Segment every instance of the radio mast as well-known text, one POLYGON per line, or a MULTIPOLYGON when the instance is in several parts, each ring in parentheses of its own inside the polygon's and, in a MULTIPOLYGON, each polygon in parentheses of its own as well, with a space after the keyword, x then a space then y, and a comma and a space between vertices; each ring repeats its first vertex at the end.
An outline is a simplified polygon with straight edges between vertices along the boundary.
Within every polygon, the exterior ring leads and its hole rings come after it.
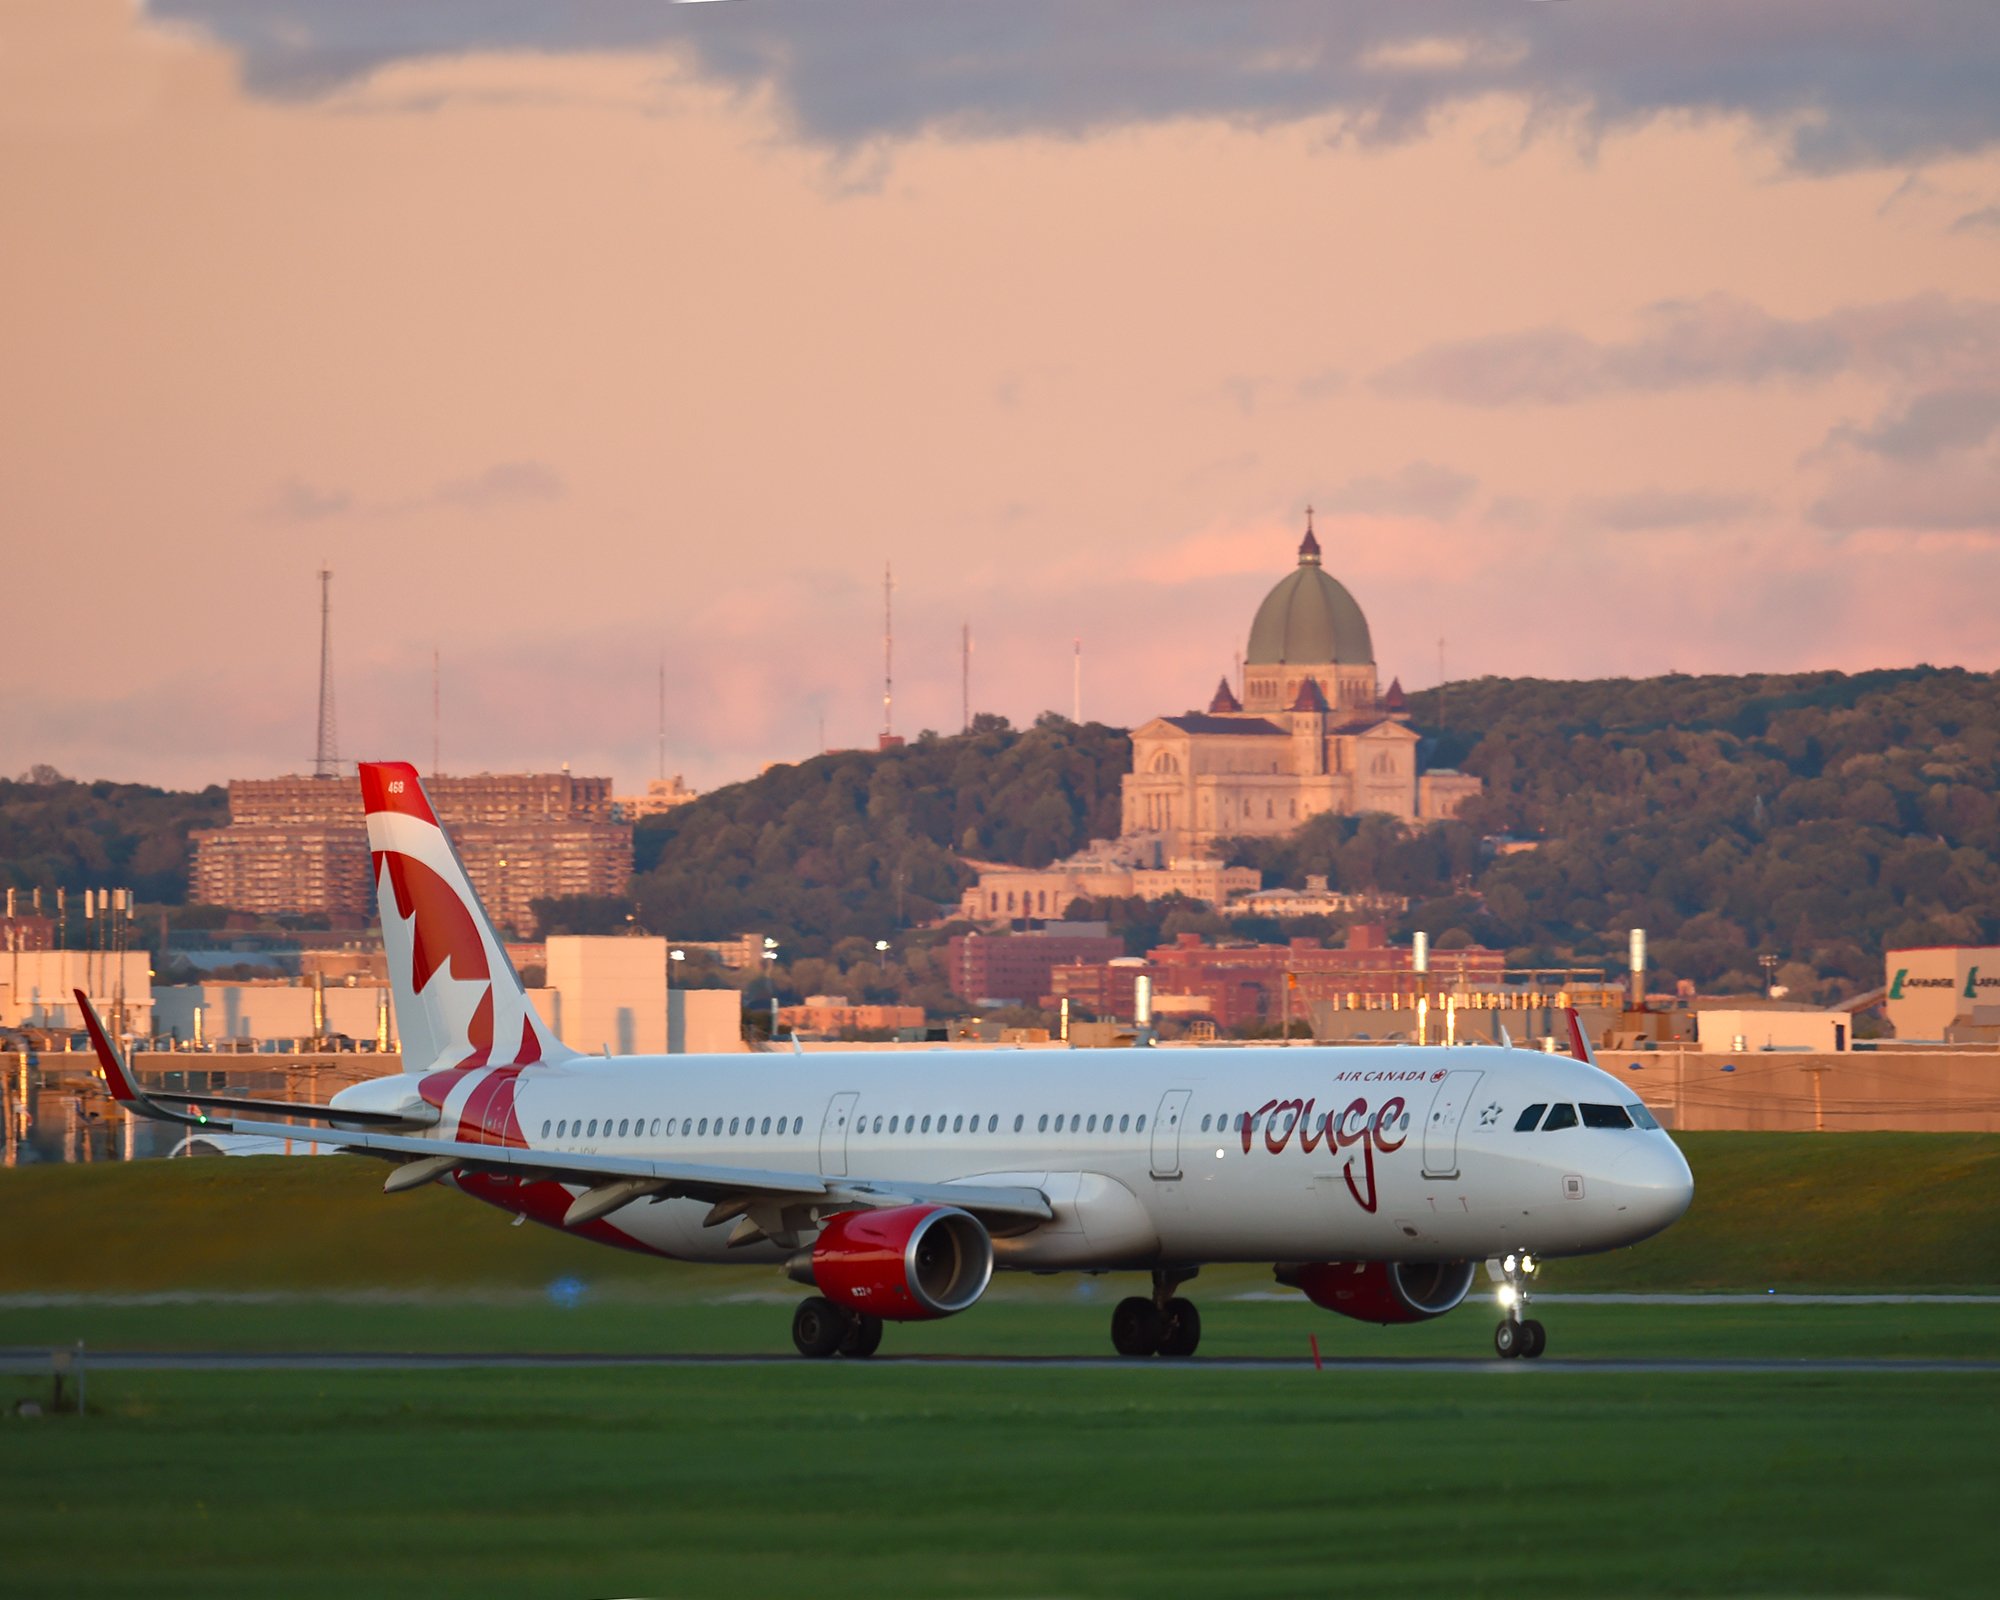
POLYGON ((330 602, 331 568, 323 566, 319 573, 321 588, 321 642, 317 742, 314 772, 315 779, 330 779, 338 776, 337 740, 333 688, 331 673, 330 602))

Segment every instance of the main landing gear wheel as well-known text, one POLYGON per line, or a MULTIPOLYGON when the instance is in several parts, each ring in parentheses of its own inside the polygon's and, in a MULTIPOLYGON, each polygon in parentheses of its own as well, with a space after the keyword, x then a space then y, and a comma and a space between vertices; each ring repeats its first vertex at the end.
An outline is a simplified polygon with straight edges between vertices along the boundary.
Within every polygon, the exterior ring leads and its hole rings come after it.
POLYGON ((1496 1352, 1503 1358, 1515 1358, 1522 1354, 1526 1342, 1522 1324, 1511 1318, 1502 1320, 1496 1327, 1494 1338, 1496 1352))
POLYGON ((865 1314, 852 1316, 850 1327, 839 1347, 839 1352, 843 1357, 862 1358, 871 1357, 878 1349, 883 1338, 884 1324, 881 1318, 865 1314))
POLYGON ((828 1300, 817 1296, 801 1301, 795 1312, 792 1332, 795 1346, 801 1355, 811 1358, 829 1357, 840 1351, 850 1332, 850 1325, 854 1320, 828 1300))
POLYGON ((1140 1297, 1130 1297, 1121 1301, 1114 1310, 1112 1320, 1112 1341, 1117 1352, 1122 1356, 1143 1357, 1154 1355, 1160 1350, 1164 1319, 1151 1300, 1140 1297))
POLYGON ((1169 1357, 1188 1357, 1194 1354, 1201 1337, 1201 1322, 1199 1312, 1192 1302, 1176 1297, 1168 1301, 1164 1315, 1165 1323, 1159 1345, 1159 1354, 1169 1357))
POLYGON ((1177 1289, 1199 1272, 1197 1267, 1154 1270, 1152 1297, 1132 1296, 1120 1301, 1113 1311, 1111 1332, 1114 1347, 1120 1355, 1132 1357, 1152 1356, 1183 1357, 1192 1355, 1199 1344, 1201 1329, 1200 1314, 1191 1302, 1174 1294, 1177 1289))
POLYGON ((1539 1357, 1546 1347, 1547 1337, 1544 1325, 1538 1320, 1530 1319, 1520 1323, 1521 1331, 1527 1341, 1520 1353, 1523 1358, 1530 1359, 1539 1357))

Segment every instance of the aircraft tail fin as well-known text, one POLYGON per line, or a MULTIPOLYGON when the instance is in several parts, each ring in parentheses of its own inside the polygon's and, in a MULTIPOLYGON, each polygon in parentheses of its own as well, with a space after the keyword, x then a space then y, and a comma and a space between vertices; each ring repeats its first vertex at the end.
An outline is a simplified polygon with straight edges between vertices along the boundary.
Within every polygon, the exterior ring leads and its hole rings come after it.
POLYGON ((1572 1054, 1578 1060, 1593 1066, 1597 1064, 1586 1033, 1581 1024, 1578 1012, 1574 1007, 1569 1007, 1566 1014, 1572 1054))
POLYGON ((431 806, 416 769, 406 762, 360 763, 359 771, 398 1033, 407 1072, 494 1065, 526 1065, 571 1056, 534 1008, 458 856, 431 806))

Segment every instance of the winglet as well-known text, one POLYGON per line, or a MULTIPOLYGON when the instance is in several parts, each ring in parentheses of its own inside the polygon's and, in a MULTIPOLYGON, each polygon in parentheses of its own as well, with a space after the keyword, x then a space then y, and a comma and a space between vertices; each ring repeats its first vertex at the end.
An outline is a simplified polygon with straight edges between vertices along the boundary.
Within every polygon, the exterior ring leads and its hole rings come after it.
POLYGON ((1579 1060, 1596 1067, 1595 1059, 1583 1029, 1576 1009, 1572 1006, 1566 1010, 1571 1046, 1571 1053, 1579 1060))
POLYGON ((206 1119, 170 1111, 153 1101, 141 1091, 104 1027, 98 1014, 85 992, 78 988, 73 993, 81 1011, 107 1087, 114 1101, 130 1107, 139 1115, 194 1126, 204 1125, 206 1119))

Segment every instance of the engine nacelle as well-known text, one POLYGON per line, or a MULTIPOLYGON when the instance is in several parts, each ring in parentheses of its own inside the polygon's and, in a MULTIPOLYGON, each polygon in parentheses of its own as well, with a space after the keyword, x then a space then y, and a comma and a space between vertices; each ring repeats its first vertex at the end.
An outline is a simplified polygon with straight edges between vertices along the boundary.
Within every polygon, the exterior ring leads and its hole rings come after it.
POLYGON ((1278 1282, 1301 1289, 1316 1306, 1353 1318, 1385 1325, 1418 1322, 1440 1316, 1456 1308, 1469 1294, 1475 1275, 1474 1262, 1355 1262, 1281 1265, 1275 1270, 1278 1282))
POLYGON ((995 1260, 991 1240, 983 1224, 965 1211, 939 1204, 839 1213, 828 1222, 810 1249, 793 1261, 792 1276, 809 1279, 829 1300, 849 1310, 895 1321, 929 1320, 960 1313, 978 1300, 990 1281, 995 1260))

